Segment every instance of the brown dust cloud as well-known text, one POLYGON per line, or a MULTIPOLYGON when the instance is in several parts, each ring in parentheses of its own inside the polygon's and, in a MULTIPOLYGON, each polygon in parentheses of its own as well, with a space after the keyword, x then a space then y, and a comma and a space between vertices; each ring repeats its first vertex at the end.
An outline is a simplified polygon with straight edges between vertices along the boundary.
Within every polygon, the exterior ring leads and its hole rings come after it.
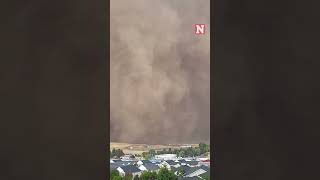
POLYGON ((210 26, 210 0, 204 0, 111 0, 110 5, 111 16, 110 23, 110 52, 111 56, 110 69, 110 137, 112 142, 145 143, 151 144, 170 143, 190 143, 209 142, 210 136, 210 26), (194 35, 194 27, 197 24, 207 24, 206 35, 194 35))

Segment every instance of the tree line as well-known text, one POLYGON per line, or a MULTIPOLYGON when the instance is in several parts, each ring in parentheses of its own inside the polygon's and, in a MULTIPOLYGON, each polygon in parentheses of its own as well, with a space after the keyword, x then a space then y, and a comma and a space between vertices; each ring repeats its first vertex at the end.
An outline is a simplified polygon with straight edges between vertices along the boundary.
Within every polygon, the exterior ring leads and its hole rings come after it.
MULTIPOLYGON (((167 154, 175 154, 179 157, 183 157, 181 158, 188 157, 193 157, 202 155, 208 152, 210 152, 210 146, 207 144, 203 143, 199 143, 199 146, 197 147, 192 147, 175 149, 167 148, 169 149, 164 149, 156 151, 157 150, 152 149, 147 152, 143 152, 141 156, 145 159, 150 159, 156 155, 167 154)), ((110 151, 110 157, 115 157, 119 158, 124 155, 125 155, 123 151, 120 149, 112 149, 112 151, 110 151)))
POLYGON ((127 175, 123 177, 122 177, 117 170, 112 170, 110 175, 110 179, 113 180, 151 180, 178 180, 178 176, 175 175, 173 171, 169 170, 166 168, 161 168, 158 173, 156 172, 146 171, 141 174, 140 177, 137 174, 134 178, 131 173, 127 175))
POLYGON ((124 155, 125 155, 123 151, 121 149, 117 149, 113 148, 111 152, 110 150, 110 157, 113 157, 111 158, 115 157, 119 158, 124 155))
MULTIPOLYGON (((170 170, 165 167, 164 167, 160 169, 158 173, 156 172, 146 171, 141 174, 140 177, 137 175, 133 177, 133 175, 131 174, 127 174, 126 176, 122 177, 117 170, 112 170, 110 173, 110 179, 113 180, 153 180, 177 180, 180 178, 178 177, 183 177, 184 173, 179 171, 178 175, 174 174, 174 172, 170 170)), ((210 176, 202 178, 205 180, 210 180, 210 176)))
POLYGON ((208 152, 210 152, 210 146, 207 144, 203 143, 199 143, 199 146, 197 147, 190 147, 186 148, 172 149, 170 148, 156 151, 154 150, 149 150, 149 152, 146 152, 142 153, 142 156, 146 159, 150 159, 156 155, 167 154, 175 154, 179 157, 183 157, 181 158, 188 157, 193 157, 202 155, 208 152))

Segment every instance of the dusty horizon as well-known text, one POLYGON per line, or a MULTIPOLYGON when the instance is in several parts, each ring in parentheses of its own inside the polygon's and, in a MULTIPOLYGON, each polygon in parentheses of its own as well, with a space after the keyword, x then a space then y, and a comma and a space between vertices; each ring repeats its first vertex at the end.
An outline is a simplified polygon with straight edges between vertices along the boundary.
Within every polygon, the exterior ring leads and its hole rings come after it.
POLYGON ((110 141, 110 144, 126 144, 141 145, 196 145, 200 143, 204 143, 210 145, 210 142, 206 142, 190 143, 147 143, 131 142, 132 143, 128 142, 112 141, 110 141))
POLYGON ((182 2, 177 0, 156 0, 152 1, 144 0, 131 1, 119 0, 111 0, 111 21, 110 28, 111 47, 110 52, 111 56, 110 69, 110 113, 111 141, 146 144, 155 142, 169 144, 177 143, 181 144, 206 142, 210 141, 210 35, 210 10, 210 0, 186 0, 182 2), (194 34, 194 24, 207 24, 206 34, 201 36, 194 34))

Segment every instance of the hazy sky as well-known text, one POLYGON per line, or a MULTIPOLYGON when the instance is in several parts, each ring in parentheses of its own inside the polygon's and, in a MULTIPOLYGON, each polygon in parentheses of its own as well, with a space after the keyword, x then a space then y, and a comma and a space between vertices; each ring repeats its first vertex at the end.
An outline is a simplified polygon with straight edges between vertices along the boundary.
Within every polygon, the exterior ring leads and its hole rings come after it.
POLYGON ((210 41, 209 30, 210 13, 209 0, 111 0, 111 32, 110 97, 111 115, 110 119, 111 127, 111 141, 139 143, 197 143, 201 141, 209 142, 210 135, 210 41), (193 25, 199 23, 207 24, 206 35, 195 35, 193 25))

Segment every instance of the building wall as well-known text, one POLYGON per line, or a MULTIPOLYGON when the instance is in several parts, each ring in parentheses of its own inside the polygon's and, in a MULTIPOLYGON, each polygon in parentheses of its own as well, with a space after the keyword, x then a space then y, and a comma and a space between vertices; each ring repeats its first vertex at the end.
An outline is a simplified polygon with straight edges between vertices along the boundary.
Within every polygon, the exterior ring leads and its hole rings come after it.
POLYGON ((137 175, 140 177, 142 173, 143 172, 139 172, 135 173, 132 173, 133 177, 135 177, 137 175))
POLYGON ((118 167, 117 169, 119 173, 121 176, 125 176, 125 173, 121 167, 118 167))
POLYGON ((140 165, 139 168, 141 171, 146 171, 147 170, 144 165, 140 165))

